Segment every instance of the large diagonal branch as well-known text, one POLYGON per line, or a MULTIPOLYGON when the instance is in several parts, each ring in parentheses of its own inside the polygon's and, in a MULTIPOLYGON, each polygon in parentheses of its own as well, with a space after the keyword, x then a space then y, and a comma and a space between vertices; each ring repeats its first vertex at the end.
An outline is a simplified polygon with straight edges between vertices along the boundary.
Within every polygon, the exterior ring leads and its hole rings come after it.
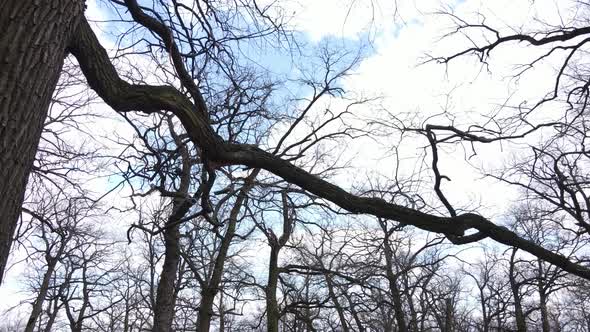
POLYGON ((473 214, 467 214, 454 217, 441 217, 391 203, 379 198, 361 197, 355 195, 255 146, 242 144, 233 144, 223 141, 214 131, 207 121, 206 110, 198 109, 204 105, 194 104, 185 96, 171 86, 157 86, 129 84, 120 78, 110 60, 106 51, 100 44, 87 21, 83 19, 68 49, 76 57, 89 84, 105 102, 118 112, 138 111, 149 113, 163 110, 171 112, 178 117, 194 144, 204 152, 209 159, 220 165, 243 165, 268 171, 290 182, 319 197, 327 200, 352 213, 365 214, 396 221, 428 231, 461 237, 469 229, 475 229, 498 242, 524 250, 571 273, 590 280, 590 270, 519 236, 506 228, 498 226, 483 217, 473 214))

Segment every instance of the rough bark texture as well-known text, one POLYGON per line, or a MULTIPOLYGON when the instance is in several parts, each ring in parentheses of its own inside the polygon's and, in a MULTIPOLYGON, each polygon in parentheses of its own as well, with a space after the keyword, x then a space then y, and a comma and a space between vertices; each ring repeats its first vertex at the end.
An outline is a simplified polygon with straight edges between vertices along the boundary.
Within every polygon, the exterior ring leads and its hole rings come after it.
POLYGON ((5 270, 15 228, 17 224, 28 178, 35 155, 51 98, 59 77, 69 40, 82 13, 83 2, 75 0, 57 0, 31 1, 13 0, 0 2, 0 176, 0 251, 0 283, 5 270))

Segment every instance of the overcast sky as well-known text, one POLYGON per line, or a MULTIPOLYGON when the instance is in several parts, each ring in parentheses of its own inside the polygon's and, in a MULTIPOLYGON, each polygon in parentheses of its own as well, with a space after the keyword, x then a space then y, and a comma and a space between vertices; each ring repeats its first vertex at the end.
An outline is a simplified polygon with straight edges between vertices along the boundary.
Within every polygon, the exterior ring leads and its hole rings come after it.
MULTIPOLYGON (((478 114, 487 114, 512 95, 518 100, 520 95, 531 99, 546 91, 551 83, 540 78, 553 69, 550 63, 539 68, 527 78, 526 84, 510 81, 509 76, 513 69, 512 65, 525 61, 532 55, 527 52, 516 52, 508 48, 494 52, 491 72, 482 69, 475 58, 464 58, 448 66, 433 63, 421 65, 427 54, 448 55, 469 45, 464 38, 439 39, 450 30, 450 22, 433 13, 441 9, 454 10, 459 17, 477 19, 476 11, 486 16, 486 23, 509 31, 509 27, 521 27, 524 23, 534 25, 533 16, 555 20, 557 1, 498 0, 490 1, 455 1, 443 2, 427 0, 403 1, 384 0, 321 0, 284 1, 287 13, 295 13, 291 24, 306 35, 311 43, 319 43, 328 38, 345 41, 349 45, 370 44, 370 50, 352 75, 343 83, 346 89, 367 95, 381 97, 380 106, 392 114, 416 112, 423 118, 440 112, 444 106, 457 115, 458 123, 467 123, 479 120, 478 114)), ((440 166, 442 173, 449 176, 452 181, 444 184, 443 189, 456 206, 473 206, 482 203, 491 217, 501 215, 505 207, 517 196, 513 189, 485 180, 465 161, 462 151, 455 151, 450 155, 443 155, 440 166)), ((398 142, 384 142, 382 147, 359 139, 356 145, 349 147, 351 153, 357 157, 353 163, 364 172, 378 171, 387 175, 393 170, 390 160, 382 159, 380 150, 398 142)), ((480 148, 478 156, 469 160, 472 164, 489 168, 500 167, 513 159, 518 151, 506 146, 492 145, 480 148)), ((8 273, 6 282, 0 288, 0 298, 14 301, 1 301, 5 307, 17 301, 18 283, 15 279, 17 268, 8 273)), ((107 16, 95 1, 88 1, 87 17, 100 20, 107 16)), ((416 150, 424 141, 406 142, 399 149, 408 158, 422 151, 416 150)), ((102 31, 96 31, 107 48, 112 45, 102 31)), ((413 161, 409 159, 407 166, 411 169, 413 161)))

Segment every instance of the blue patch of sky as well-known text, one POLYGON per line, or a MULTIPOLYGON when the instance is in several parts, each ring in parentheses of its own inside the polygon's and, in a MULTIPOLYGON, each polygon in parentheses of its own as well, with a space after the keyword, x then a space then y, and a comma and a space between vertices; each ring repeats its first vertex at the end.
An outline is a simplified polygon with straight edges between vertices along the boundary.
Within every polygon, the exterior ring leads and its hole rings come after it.
MULTIPOLYGON (((320 55, 324 50, 328 49, 341 56, 341 62, 335 65, 334 71, 338 71, 348 66, 351 62, 356 61, 358 65, 362 59, 370 57, 378 51, 373 42, 388 35, 398 38, 407 25, 422 24, 420 18, 413 18, 403 23, 389 25, 385 28, 379 27, 359 32, 356 36, 346 37, 335 35, 327 35, 316 41, 303 31, 294 31, 289 38, 278 38, 274 36, 269 36, 259 40, 243 42, 239 41, 230 43, 227 47, 235 47, 235 54, 242 65, 252 67, 272 80, 276 80, 282 82, 282 88, 275 91, 273 99, 278 104, 283 100, 310 96, 313 88, 301 84, 300 79, 312 79, 321 80, 325 71, 320 55)), ((133 38, 124 38, 119 41, 119 34, 128 30, 137 23, 130 22, 129 13, 120 6, 98 1, 97 6, 107 21, 101 23, 102 36, 111 43, 118 44, 122 47, 130 46, 136 39, 140 37, 151 43, 157 43, 157 39, 145 29, 139 28, 141 35, 137 35, 133 38), (124 19, 129 21, 121 21, 120 13, 124 19)), ((116 176, 108 181, 114 184, 120 183, 121 178, 116 176)), ((467 0, 456 0, 453 7, 463 3, 467 0)), ((179 44, 181 48, 186 49, 186 45, 179 44)), ((148 7, 148 2, 140 3, 148 7)), ((243 24, 250 24, 244 20, 243 24)))
MULTIPOLYGON (((312 40, 308 34, 300 31, 294 31, 289 39, 270 36, 250 42, 235 42, 236 55, 240 57, 242 65, 250 66, 267 75, 271 79, 284 82, 286 91, 302 93, 310 92, 301 88, 295 81, 303 75, 322 75, 323 71, 317 57, 322 48, 328 47, 341 53, 346 53, 339 66, 345 66, 357 57, 366 58, 372 56, 376 51, 372 42, 386 34, 390 34, 397 38, 405 26, 401 24, 396 24, 384 30, 378 27, 364 31, 360 31, 355 37, 344 37, 332 35, 328 35, 319 40, 312 40)), ((122 47, 129 46, 139 37, 144 38, 151 43, 157 42, 154 36, 143 29, 140 36, 118 40, 118 34, 130 29, 134 23, 120 21, 120 14, 125 15, 124 19, 129 20, 128 13, 122 8, 117 7, 120 13, 115 10, 116 5, 98 1, 97 6, 108 21, 101 24, 104 37, 111 43, 116 43, 122 47)), ((277 97, 286 97, 288 93, 279 93, 277 97)), ((418 20, 414 19, 408 23, 413 24, 418 23, 418 20)), ((140 4, 148 6, 148 2, 140 2, 140 4)), ((186 49, 186 45, 180 44, 181 48, 186 49)), ((458 4, 466 0, 457 0, 458 4)), ((250 24, 244 20, 243 24, 250 24)))
POLYGON ((321 82, 326 69, 322 58, 329 49, 334 58, 339 57, 339 61, 333 65, 332 71, 340 71, 358 59, 369 56, 374 52, 366 36, 355 38, 344 38, 332 36, 327 36, 318 41, 311 40, 308 35, 302 32, 293 32, 293 41, 283 41, 281 45, 269 45, 261 47, 256 44, 249 44, 241 48, 242 55, 249 61, 251 65, 266 73, 271 77, 283 83, 283 89, 274 95, 278 98, 300 97, 302 95, 307 95, 312 92, 312 88, 301 84, 301 80, 316 80, 321 82))
MULTIPOLYGON (((335 35, 327 35, 319 40, 312 39, 310 35, 302 31, 293 31, 288 37, 272 35, 249 41, 230 41, 226 47, 231 48, 240 65, 254 69, 269 80, 281 82, 281 87, 274 91, 272 102, 279 105, 284 105, 284 101, 304 97, 309 97, 313 91, 312 87, 301 83, 301 80, 316 80, 321 81, 325 72, 325 68, 321 58, 322 53, 329 49, 340 61, 331 69, 335 72, 342 70, 355 61, 357 66, 363 59, 373 56, 377 51, 373 41, 388 35, 398 38, 407 24, 421 24, 418 19, 412 19, 403 24, 385 25, 388 27, 374 27, 359 32, 356 36, 346 37, 335 35)), ((134 36, 129 36, 119 40, 119 34, 128 30, 137 23, 130 22, 129 15, 124 8, 117 5, 99 2, 98 7, 107 21, 102 23, 103 37, 109 38, 109 42, 116 43, 123 48, 129 46, 140 38, 144 38, 148 42, 157 44, 157 39, 144 28, 139 28, 134 36), (126 21, 121 22, 121 14, 126 21)), ((178 44, 186 53, 188 49, 187 43, 178 44)), ((216 79, 211 77, 217 83, 224 84, 222 76, 216 79)), ((237 23, 245 26, 251 23, 244 20, 237 23)), ((195 31, 195 36, 201 36, 203 32, 195 31)))

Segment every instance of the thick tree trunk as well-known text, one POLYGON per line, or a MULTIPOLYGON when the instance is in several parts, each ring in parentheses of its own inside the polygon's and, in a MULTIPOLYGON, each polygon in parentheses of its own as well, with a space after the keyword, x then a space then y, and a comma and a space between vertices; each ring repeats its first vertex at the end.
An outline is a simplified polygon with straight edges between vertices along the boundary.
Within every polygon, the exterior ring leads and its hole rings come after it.
POLYGON ((0 274, 0 283, 5 270, 15 228, 17 224, 29 174, 31 170, 45 118, 67 51, 68 42, 83 12, 83 2, 76 0, 49 0, 33 1, 14 0, 0 2, 0 101, 0 198, 0 274))
POLYGON ((207 288, 201 291, 202 300, 199 307, 197 323, 197 332, 210 332, 210 325, 214 314, 213 309, 213 303, 218 290, 213 288, 207 288))

